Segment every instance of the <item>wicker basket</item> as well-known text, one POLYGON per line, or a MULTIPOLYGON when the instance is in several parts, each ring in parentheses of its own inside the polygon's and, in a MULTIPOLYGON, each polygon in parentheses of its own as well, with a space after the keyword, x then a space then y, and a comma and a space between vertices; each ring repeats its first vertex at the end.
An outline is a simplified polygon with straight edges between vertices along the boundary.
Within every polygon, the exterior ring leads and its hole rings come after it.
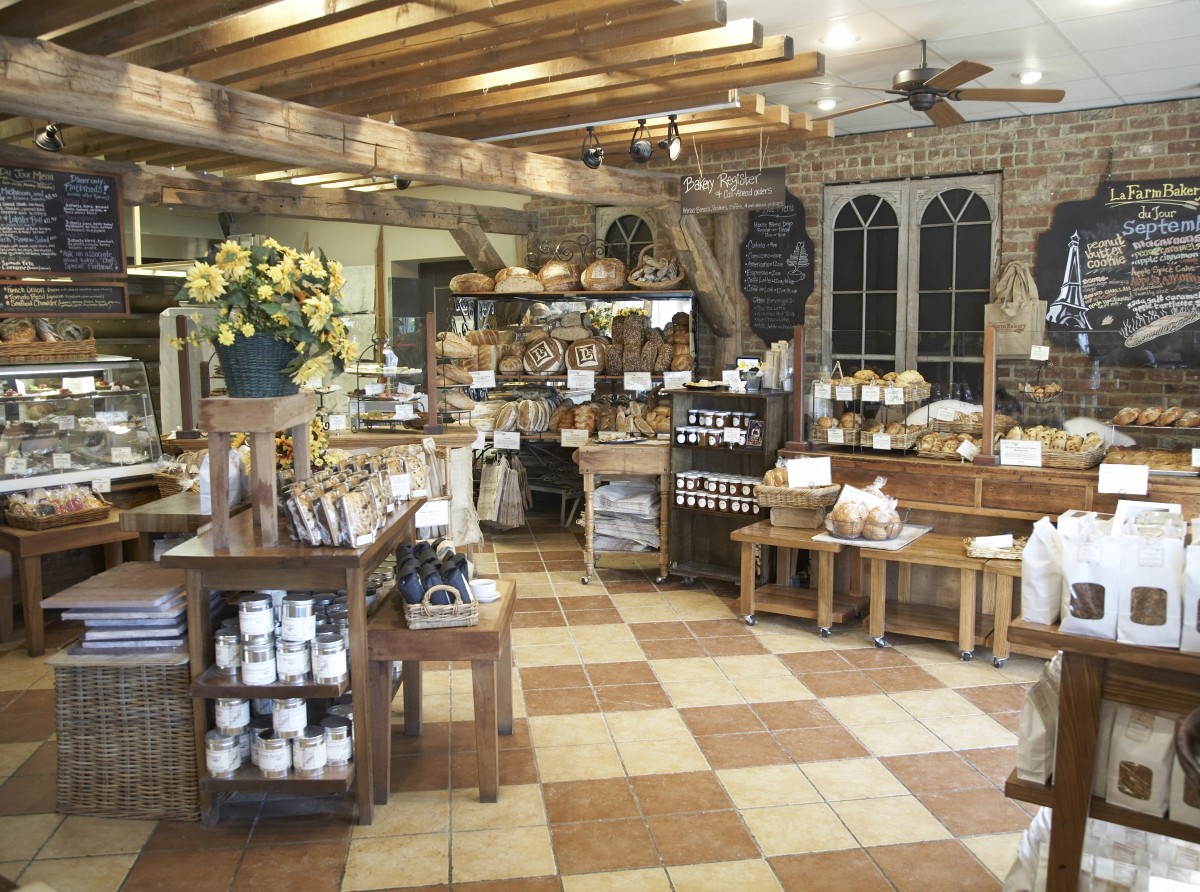
POLYGON ((0 360, 6 363, 53 362, 88 360, 96 358, 96 345, 91 328, 83 327, 86 337, 82 339, 47 342, 38 341, 26 342, 0 343, 0 360))
POLYGON ((155 657, 73 656, 59 654, 46 661, 55 669, 57 758, 57 811, 70 814, 132 819, 199 820, 198 783, 189 667, 186 655, 155 657))
POLYGON ((404 613, 407 626, 412 630, 432 628, 463 627, 475 626, 478 622, 479 614, 477 602, 463 603, 457 589, 448 585, 436 585, 427 589, 421 602, 414 604, 404 602, 404 613), (447 605, 435 605, 431 603, 431 595, 438 591, 447 591, 452 597, 451 603, 447 605))
MULTIPOLYGON (((926 434, 930 432, 925 428, 915 431, 890 435, 891 450, 901 450, 911 448, 926 434)), ((873 448, 873 437, 875 433, 885 433, 882 431, 868 433, 860 433, 859 438, 860 446, 873 448)))
POLYGON ((642 249, 638 256, 638 261, 625 280, 632 286, 645 290, 666 290, 674 288, 684 281, 682 266, 678 267, 679 271, 676 277, 662 281, 648 282, 633 279, 633 273, 643 265, 644 259, 649 252, 655 259, 665 258, 678 263, 677 259, 674 253, 665 242, 656 242, 642 249))
POLYGON ((957 452, 947 453, 941 450, 931 451, 927 451, 918 449, 917 455, 923 458, 948 461, 955 460, 963 462, 967 461, 962 455, 957 452))
MULTIPOLYGON (((30 516, 6 510, 5 515, 6 522, 9 526, 26 530, 39 531, 70 526, 93 521, 103 520, 107 518, 111 508, 111 504, 105 503, 103 507, 92 508, 74 512, 42 516, 30 516)), ((103 498, 97 494, 96 498, 103 498)))
MULTIPOLYGON (((841 430, 844 438, 843 442, 830 444, 833 445, 845 445, 850 446, 859 444, 860 431, 858 428, 846 429, 838 427, 837 430, 841 430)), ((828 433, 829 429, 823 428, 814 425, 808 429, 809 436, 812 442, 829 444, 828 433)))
POLYGON ((990 559, 1021 560, 1024 548, 1028 541, 1027 537, 1015 537, 1012 546, 1007 548, 987 547, 975 546, 975 538, 968 537, 963 539, 967 556, 979 559, 990 559))
POLYGON ((182 452, 177 459, 172 462, 170 469, 156 472, 153 476, 161 498, 180 493, 185 489, 183 482, 186 478, 190 482, 198 477, 200 465, 207 454, 207 450, 182 452))
POLYGON ((835 504, 841 487, 837 484, 828 486, 795 488, 758 485, 754 487, 754 493, 759 505, 763 507, 785 507, 808 508, 827 507, 835 504))
POLYGON ((1071 452, 1042 449, 1042 466, 1065 469, 1083 470, 1091 468, 1101 463, 1105 453, 1105 447, 1101 446, 1100 448, 1086 452, 1071 452))

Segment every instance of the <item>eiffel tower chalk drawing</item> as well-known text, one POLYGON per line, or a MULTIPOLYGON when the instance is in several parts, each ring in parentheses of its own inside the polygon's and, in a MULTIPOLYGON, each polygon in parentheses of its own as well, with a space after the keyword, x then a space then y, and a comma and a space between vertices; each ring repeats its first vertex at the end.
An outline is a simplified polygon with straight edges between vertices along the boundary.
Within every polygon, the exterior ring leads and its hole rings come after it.
POLYGON ((1083 299, 1079 249, 1080 238, 1077 230, 1069 240, 1068 254, 1065 266, 1062 283, 1057 296, 1050 306, 1047 315, 1048 321, 1069 328, 1089 331, 1092 327, 1087 318, 1087 306, 1083 299))

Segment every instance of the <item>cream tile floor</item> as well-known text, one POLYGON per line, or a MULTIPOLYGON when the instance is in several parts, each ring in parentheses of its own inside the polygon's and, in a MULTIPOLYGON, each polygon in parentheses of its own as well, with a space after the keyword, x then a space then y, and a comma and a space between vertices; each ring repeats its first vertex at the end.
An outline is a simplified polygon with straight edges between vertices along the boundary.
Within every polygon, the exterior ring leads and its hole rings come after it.
MULTIPOLYGON (((520 599, 514 628, 516 734, 502 741, 500 801, 481 805, 475 786, 470 672, 464 664, 426 666, 423 736, 394 738, 392 799, 367 827, 355 824, 349 797, 299 799, 247 796, 228 804, 219 827, 54 814, 53 673, 11 644, 0 653, 0 876, 24 883, 42 880, 61 892, 139 892, 161 889, 407 890, 705 892, 712 890, 994 890, 1010 864, 1029 813, 1002 797, 1002 779, 1015 761, 1016 710, 1041 661, 1016 655, 999 671, 982 650, 973 663, 961 663, 951 645, 896 637, 892 649, 874 649, 860 628, 844 627, 822 640, 809 622, 763 615, 752 629, 737 618, 735 592, 726 584, 653 583, 657 563, 644 557, 606 558, 588 586, 580 584, 582 556, 577 532, 561 530, 549 511, 525 528, 493 536, 477 561, 480 573, 516 579, 520 599)), ((50 627, 50 642, 61 647, 74 635, 71 627, 50 627)))

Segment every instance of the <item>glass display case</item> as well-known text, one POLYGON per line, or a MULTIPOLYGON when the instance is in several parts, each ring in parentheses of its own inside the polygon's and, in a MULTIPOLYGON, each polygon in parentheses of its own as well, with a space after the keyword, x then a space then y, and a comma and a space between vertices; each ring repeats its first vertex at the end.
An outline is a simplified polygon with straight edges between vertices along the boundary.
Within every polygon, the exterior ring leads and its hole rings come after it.
POLYGON ((141 361, 120 357, 103 357, 89 361, 0 366, 0 403, 3 407, 0 436, 0 494, 65 483, 88 483, 100 478, 121 478, 153 474, 160 454, 160 444, 145 369, 141 361))

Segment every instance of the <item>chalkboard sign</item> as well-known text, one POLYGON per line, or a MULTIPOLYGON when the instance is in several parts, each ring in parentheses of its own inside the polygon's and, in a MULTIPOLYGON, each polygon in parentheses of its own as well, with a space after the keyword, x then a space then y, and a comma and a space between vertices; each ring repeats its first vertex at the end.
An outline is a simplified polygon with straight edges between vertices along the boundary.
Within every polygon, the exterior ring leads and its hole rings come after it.
POLYGON ((17 315, 45 317, 76 316, 128 315, 128 288, 123 284, 68 282, 0 282, 0 316, 17 315))
POLYGON ((749 213, 749 233, 741 248, 741 290, 749 301, 751 329, 767 343, 792 337, 794 326, 803 322, 805 302, 813 290, 813 244, 805 229, 805 214, 802 202, 786 191, 786 203, 780 210, 749 213))
POLYGON ((0 271, 8 275, 38 273, 68 275, 101 274, 111 276, 125 273, 125 254, 122 236, 122 207, 116 178, 90 173, 0 165, 0 271))
POLYGON ((1179 330, 1198 326, 1200 315, 1200 178, 1176 179, 1103 184, 1092 200, 1061 204, 1056 210, 1052 227, 1038 237, 1037 282, 1041 299, 1048 301, 1047 330, 1118 332, 1127 347, 1137 347, 1179 330))
POLYGON ((681 206, 683 215, 781 208, 784 204, 786 195, 786 167, 777 167, 742 171, 729 171, 707 176, 700 174, 681 177, 681 206))

